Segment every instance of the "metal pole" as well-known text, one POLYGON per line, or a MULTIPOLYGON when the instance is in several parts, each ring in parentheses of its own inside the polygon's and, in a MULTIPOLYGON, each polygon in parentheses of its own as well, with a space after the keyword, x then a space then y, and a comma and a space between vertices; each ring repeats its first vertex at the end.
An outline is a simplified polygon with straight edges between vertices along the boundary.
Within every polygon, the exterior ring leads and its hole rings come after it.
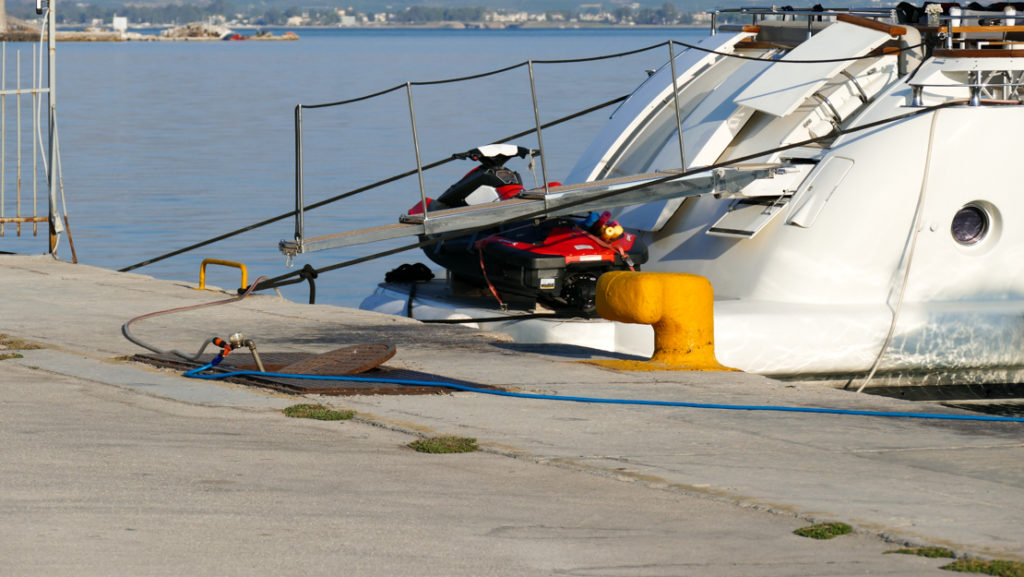
POLYGON ((58 216, 56 176, 57 164, 57 148, 55 142, 56 120, 56 53, 55 0, 49 0, 48 17, 48 53, 49 57, 48 76, 49 113, 48 117, 49 159, 48 171, 49 207, 49 245, 51 254, 56 254, 58 234, 63 228, 58 216))
POLYGON ((295 134, 295 215, 296 213, 294 236, 296 242, 301 252, 301 244, 304 237, 304 200, 303 177, 302 120, 302 104, 296 106, 294 114, 295 134))
MULTIPOLYGON (((32 211, 33 217, 38 216, 38 172, 39 132, 37 128, 37 122, 39 117, 38 110, 40 98, 39 94, 41 69, 38 65, 37 59, 41 59, 41 54, 37 56, 36 46, 32 45, 32 124, 33 128, 32 133, 32 192, 33 206, 32 211)), ((38 232, 38 222, 33 221, 33 236, 37 236, 38 232)))
POLYGON ((903 77, 908 73, 908 57, 909 43, 901 36, 899 43, 900 50, 897 57, 897 70, 898 76, 903 77))
POLYGON ((549 191, 549 182, 546 167, 546 156, 543 142, 538 102, 536 94, 534 70, 532 60, 529 60, 528 66, 531 89, 532 100, 534 112, 538 145, 540 152, 542 172, 545 194, 549 191))
POLYGON ((2 46, 2 62, 0 62, 0 89, 4 92, 0 97, 0 236, 4 236, 5 230, 2 220, 5 215, 6 165, 6 41, 2 46))
MULTIPOLYGON (((16 114, 16 187, 15 193, 17 199, 16 206, 16 214, 19 219, 22 215, 22 140, 21 97, 22 93, 21 88, 21 82, 20 49, 15 52, 16 58, 16 96, 15 100, 16 114)), ((21 223, 17 223, 17 236, 21 236, 21 223)), ((51 253, 53 252, 51 245, 51 253)))
POLYGON ((982 80, 980 71, 975 70, 970 73, 973 80, 972 84, 970 87, 970 93, 969 106, 980 106, 980 98, 982 87, 982 80))
POLYGON ((420 150, 418 136, 417 126, 414 109, 411 87, 411 82, 406 83, 408 101, 412 130, 412 134, 416 160, 417 170, 423 213, 423 218, 425 222, 428 217, 427 203, 425 193, 425 188, 420 150))
POLYGON ((683 133, 678 98, 678 90, 674 51, 674 43, 670 39, 669 43, 670 59, 670 69, 672 76, 673 98, 673 106, 675 110, 679 149, 681 165, 682 170, 686 171, 683 133))

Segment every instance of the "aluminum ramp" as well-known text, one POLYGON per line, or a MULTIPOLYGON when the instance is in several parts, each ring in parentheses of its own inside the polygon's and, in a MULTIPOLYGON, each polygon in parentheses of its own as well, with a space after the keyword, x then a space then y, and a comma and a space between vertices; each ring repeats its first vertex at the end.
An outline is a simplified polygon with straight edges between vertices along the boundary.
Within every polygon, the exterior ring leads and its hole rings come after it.
POLYGON ((289 256, 410 236, 437 235, 484 228, 518 220, 559 216, 706 194, 728 194, 740 190, 756 180, 771 178, 786 165, 742 165, 685 175, 679 170, 657 172, 550 188, 546 194, 543 188, 526 191, 515 198, 503 201, 428 212, 428 214, 403 215, 398 223, 302 239, 280 241, 279 247, 282 253, 289 256))

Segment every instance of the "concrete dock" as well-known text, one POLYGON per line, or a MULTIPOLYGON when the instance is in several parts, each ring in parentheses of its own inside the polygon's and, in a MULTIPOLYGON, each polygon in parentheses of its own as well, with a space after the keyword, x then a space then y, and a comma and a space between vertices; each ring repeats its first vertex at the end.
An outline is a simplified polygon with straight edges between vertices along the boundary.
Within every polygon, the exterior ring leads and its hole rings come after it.
MULTIPOLYGON (((226 298, 231 294, 193 290, 193 285, 55 261, 47 256, 0 256, 0 329, 22 358, 0 359, 0 556, 3 575, 647 575, 652 576, 949 575, 937 568, 949 561, 884 553, 900 546, 939 545, 963 555, 1024 561, 1024 424, 563 402, 506 398, 464 392, 426 395, 296 396, 226 383, 185 379, 180 373, 126 360, 145 351, 122 337, 121 324, 138 315, 226 298), (484 450, 462 455, 422 455, 406 447, 417 435, 474 436, 484 450), (302 402, 318 402, 358 412, 354 421, 329 422, 289 419, 279 409, 302 402), (817 521, 844 521, 855 533, 824 542, 798 537, 791 531, 817 521)), ((270 295, 255 295, 238 302, 139 321, 134 334, 165 349, 193 352, 210 336, 244 332, 264 351, 321 353, 352 344, 389 342, 398 348, 390 366, 532 393, 732 405, 760 405, 957 414, 953 409, 729 372, 616 372, 580 361, 607 357, 586 349, 518 345, 493 334, 328 306, 298 304, 270 295)))

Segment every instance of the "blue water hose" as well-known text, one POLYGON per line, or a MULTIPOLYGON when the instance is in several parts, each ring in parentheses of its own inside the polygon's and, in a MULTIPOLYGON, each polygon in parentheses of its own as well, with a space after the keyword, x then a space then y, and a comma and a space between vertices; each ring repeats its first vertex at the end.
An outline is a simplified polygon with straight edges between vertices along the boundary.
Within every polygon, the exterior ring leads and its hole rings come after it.
POLYGON ((213 367, 215 363, 211 363, 185 372, 184 376, 191 378, 214 380, 240 376, 248 376, 330 381, 369 382, 415 386, 445 388, 483 394, 516 398, 587 403, 675 407, 747 411, 766 411, 899 418, 972 421, 1007 422, 1024 423, 1024 418, 994 416, 877 411, 760 405, 739 405, 609 398, 601 398, 523 393, 473 387, 449 382, 382 378, 356 375, 348 376, 310 375, 247 371, 201 374, 213 367))

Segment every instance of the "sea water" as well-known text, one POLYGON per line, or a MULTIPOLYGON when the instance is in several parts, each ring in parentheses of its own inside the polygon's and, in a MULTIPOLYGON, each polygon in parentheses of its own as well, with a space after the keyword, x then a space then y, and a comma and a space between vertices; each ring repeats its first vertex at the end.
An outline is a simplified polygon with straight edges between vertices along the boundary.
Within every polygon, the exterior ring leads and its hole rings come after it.
MULTIPOLYGON (((71 233, 80 263, 120 269, 293 210, 296 175, 295 106, 335 102, 398 87, 382 97, 347 106, 302 110, 303 177, 307 205, 416 168, 407 83, 470 76, 532 60, 573 59, 635 50, 672 40, 695 43, 707 30, 684 29, 354 30, 299 30, 300 41, 63 43, 57 46, 57 106, 62 169, 71 233)), ((524 67, 467 82, 411 87, 421 157, 424 164, 533 128, 535 121, 528 68, 524 67)), ((629 93, 668 58, 667 45, 631 56, 582 64, 534 64, 534 75, 541 123, 629 93)), ((133 272, 195 283, 203 258, 229 259, 247 264, 250 279, 290 272, 277 242, 294 237, 294 221, 290 218, 141 268, 133 272)), ((412 177, 307 213, 305 235, 309 237, 393 222, 421 198, 418 178, 412 177)), ((354 307, 383 279, 385 272, 405 262, 428 262, 417 249, 326 273, 317 278, 317 302, 354 307)), ((614 108, 609 109, 543 132, 548 179, 562 180, 614 108)), ((324 267, 412 242, 407 240, 329 250, 296 257, 294 266, 324 267)), ((426 195, 435 197, 474 165, 464 160, 424 173, 426 195)), ((45 226, 38 237, 0 237, 0 252, 41 253, 46 251, 45 226)), ((211 266, 207 282, 229 289, 239 286, 239 271, 211 266)), ((308 300, 306 283, 282 289, 294 301, 308 300)), ((529 186, 536 182, 525 162, 512 161, 529 186)), ((71 257, 65 237, 58 254, 68 261, 71 257)), ((514 142, 536 149, 535 135, 514 142)), ((533 172, 543 178, 539 162, 533 172)))

